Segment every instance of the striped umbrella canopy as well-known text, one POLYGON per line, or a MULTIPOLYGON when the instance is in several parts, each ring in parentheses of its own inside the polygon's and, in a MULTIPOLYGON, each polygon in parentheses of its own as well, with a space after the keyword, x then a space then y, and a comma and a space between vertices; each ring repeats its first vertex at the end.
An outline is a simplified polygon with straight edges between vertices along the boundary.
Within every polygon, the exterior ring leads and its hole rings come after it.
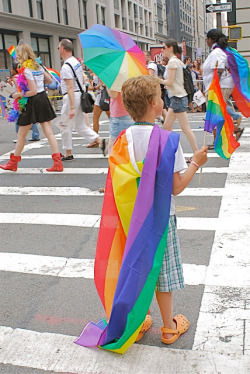
POLYGON ((84 63, 86 65, 100 78, 109 89, 120 92, 123 83, 129 78, 144 75, 148 75, 144 54, 129 35, 119 31, 100 24, 96 24, 82 33, 78 34, 83 51, 84 63))

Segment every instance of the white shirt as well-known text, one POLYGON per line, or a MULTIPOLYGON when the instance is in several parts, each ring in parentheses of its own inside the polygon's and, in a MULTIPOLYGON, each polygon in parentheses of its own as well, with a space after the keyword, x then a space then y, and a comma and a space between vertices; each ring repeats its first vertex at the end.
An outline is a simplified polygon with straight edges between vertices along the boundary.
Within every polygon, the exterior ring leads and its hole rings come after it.
MULTIPOLYGON (((184 63, 174 55, 170 58, 166 67, 166 70, 172 69, 176 69, 174 81, 172 86, 167 86, 169 99, 170 98, 174 96, 179 97, 183 97, 187 96, 187 94, 184 88, 183 68, 185 67, 184 63)), ((167 72, 165 76, 169 73, 167 72)))
POLYGON ((83 90, 83 72, 82 67, 78 60, 73 56, 72 56, 65 60, 60 72, 61 80, 61 87, 62 93, 64 96, 67 92, 67 86, 65 80, 66 79, 72 79, 74 83, 74 91, 79 91, 79 87, 77 83, 72 70, 70 66, 65 63, 68 62, 73 68, 80 83, 83 90))
POLYGON ((24 70, 24 74, 27 80, 28 79, 34 81, 35 81, 36 86, 37 90, 37 93, 43 92, 45 90, 44 85, 44 71, 42 67, 41 66, 39 70, 34 70, 29 68, 25 68, 24 70))
MULTIPOLYGON (((133 151, 135 160, 137 162, 141 161, 145 159, 152 130, 153 130, 153 126, 147 125, 135 125, 131 126, 126 130, 126 134, 131 134, 133 140, 133 144, 135 144, 133 151)), ((182 148, 179 141, 179 145, 175 155, 174 173, 179 172, 186 169, 187 165, 183 153, 182 148)), ((171 199, 170 215, 175 215, 175 205, 173 197, 171 199)))
POLYGON ((157 78, 158 74, 158 68, 156 63, 152 61, 150 61, 147 66, 148 71, 150 69, 152 69, 154 72, 154 76, 156 76, 157 78))
POLYGON ((212 47, 212 51, 208 56, 203 65, 203 81, 205 88, 205 92, 207 92, 213 79, 214 71, 214 70, 216 66, 216 62, 218 62, 218 69, 224 69, 224 70, 220 78, 220 84, 221 88, 234 88, 234 83, 231 75, 229 72, 229 67, 227 59, 227 56, 224 51, 220 48, 216 48, 216 42, 212 47))

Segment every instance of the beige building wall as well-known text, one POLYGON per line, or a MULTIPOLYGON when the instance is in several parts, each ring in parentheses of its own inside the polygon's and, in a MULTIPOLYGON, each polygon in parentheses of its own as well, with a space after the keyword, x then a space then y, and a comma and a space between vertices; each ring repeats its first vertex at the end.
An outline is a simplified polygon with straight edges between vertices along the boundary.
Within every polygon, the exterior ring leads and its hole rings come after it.
POLYGON ((236 21, 237 25, 242 27, 242 33, 243 39, 238 41, 237 45, 237 49, 240 54, 246 58, 250 66, 250 1, 248 0, 237 0, 236 3, 236 21))

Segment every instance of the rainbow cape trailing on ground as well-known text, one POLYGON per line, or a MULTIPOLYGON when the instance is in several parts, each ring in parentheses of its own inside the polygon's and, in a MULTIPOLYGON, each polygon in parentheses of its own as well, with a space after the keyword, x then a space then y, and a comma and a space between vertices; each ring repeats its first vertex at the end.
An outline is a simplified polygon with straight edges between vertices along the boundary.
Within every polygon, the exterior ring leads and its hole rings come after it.
POLYGON ((214 145, 214 149, 218 154, 220 156, 226 159, 230 158, 231 155, 234 151, 240 144, 236 141, 233 135, 234 131, 234 127, 231 116, 227 113, 226 104, 223 98, 219 82, 217 68, 215 68, 213 80, 209 88, 208 95, 208 102, 206 116, 205 120, 204 131, 212 132, 216 126, 216 137, 214 145))
POLYGON ((133 143, 131 128, 120 134, 112 150, 109 160, 109 170, 107 178, 95 263, 95 284, 107 315, 108 324, 103 318, 96 324, 90 322, 85 328, 75 343, 84 346, 96 346, 119 353, 124 353, 133 344, 137 337, 150 306, 161 267, 166 246, 175 156, 179 141, 179 135, 165 130, 160 130, 156 124, 152 131, 147 154, 144 162, 135 162, 133 143))
POLYGON ((234 89, 232 93, 233 98, 238 108, 245 117, 250 117, 250 71, 248 63, 246 59, 242 56, 234 48, 228 47, 222 51, 226 53, 228 61, 230 72, 232 76, 235 85, 234 89))

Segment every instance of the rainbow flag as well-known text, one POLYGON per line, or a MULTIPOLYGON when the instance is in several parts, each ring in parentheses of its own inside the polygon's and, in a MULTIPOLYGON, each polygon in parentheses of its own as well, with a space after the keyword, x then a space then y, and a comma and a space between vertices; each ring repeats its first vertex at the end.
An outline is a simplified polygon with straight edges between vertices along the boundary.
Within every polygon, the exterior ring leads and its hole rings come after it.
POLYGON ((5 108, 5 107, 1 98, 0 96, 0 115, 5 119, 7 118, 7 114, 5 108))
POLYGON ((234 151, 240 144, 236 140, 233 135, 234 127, 231 116, 227 113, 226 104, 223 98, 219 82, 217 68, 215 68, 214 73, 213 80, 209 88, 208 95, 208 102, 206 116, 205 120, 204 131, 212 132, 216 126, 216 137, 214 145, 214 149, 222 158, 228 159, 234 151))
POLYGON ((230 72, 232 76, 235 85, 234 89, 232 93, 233 98, 238 108, 242 114, 246 117, 250 117, 250 71, 248 63, 246 59, 242 56, 234 48, 228 47, 223 51, 226 53, 228 61, 230 72))
POLYGON ((16 60, 16 53, 15 49, 16 49, 14 45, 11 45, 7 50, 13 59, 16 60))
POLYGON ((46 68, 52 76, 56 79, 59 84, 61 83, 60 74, 57 70, 50 68, 46 67, 46 68))
POLYGON ((95 282, 98 293, 107 315, 108 323, 104 318, 96 324, 91 322, 87 325, 75 343, 84 346, 96 346, 122 354, 133 344, 137 337, 146 316, 154 294, 156 284, 162 263, 167 241, 168 226, 175 156, 179 141, 179 135, 159 128, 156 124, 152 131, 148 149, 144 163, 135 161, 132 136, 130 128, 120 134, 112 150, 109 160, 109 169, 106 186, 95 261, 95 282))

